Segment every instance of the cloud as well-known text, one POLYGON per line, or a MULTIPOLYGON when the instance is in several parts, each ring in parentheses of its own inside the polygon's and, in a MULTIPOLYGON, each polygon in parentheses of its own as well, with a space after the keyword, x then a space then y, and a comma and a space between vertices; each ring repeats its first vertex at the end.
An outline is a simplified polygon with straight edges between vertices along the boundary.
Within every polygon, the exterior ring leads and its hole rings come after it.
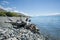
POLYGON ((49 16, 60 15, 60 13, 39 13, 41 14, 37 13, 39 14, 33 14, 29 16, 49 16))
POLYGON ((13 9, 9 7, 8 7, 4 9, 8 11, 13 11, 13 9))
POLYGON ((1 5, 5 5, 10 3, 7 1, 1 1, 1 5))
POLYGON ((60 13, 48 13, 46 14, 40 14, 43 16, 51 16, 56 15, 60 15, 60 13))
POLYGON ((7 7, 7 8, 2 6, 1 4, 0 7, 0 8, 8 11, 11 10, 13 9, 9 7, 7 7))
POLYGON ((25 15, 30 16, 28 13, 22 12, 21 11, 19 12, 25 15))
POLYGON ((15 10, 12 12, 18 12, 19 14, 19 11, 15 10))
POLYGON ((3 7, 1 4, 0 7, 1 8, 8 11, 12 11, 16 10, 16 7, 3 7))
POLYGON ((6 4, 10 3, 7 1, 3 1, 3 3, 8 3, 6 4))
POLYGON ((8 11, 14 12, 21 13, 28 16, 30 15, 27 13, 16 10, 16 7, 3 7, 1 4, 0 7, 1 8, 8 11))
POLYGON ((15 10, 18 8, 14 7, 3 7, 1 4, 0 7, 1 8, 8 11, 21 13, 28 16, 51 16, 56 15, 60 15, 60 13, 39 13, 35 14, 37 13, 33 14, 32 14, 21 11, 15 10))

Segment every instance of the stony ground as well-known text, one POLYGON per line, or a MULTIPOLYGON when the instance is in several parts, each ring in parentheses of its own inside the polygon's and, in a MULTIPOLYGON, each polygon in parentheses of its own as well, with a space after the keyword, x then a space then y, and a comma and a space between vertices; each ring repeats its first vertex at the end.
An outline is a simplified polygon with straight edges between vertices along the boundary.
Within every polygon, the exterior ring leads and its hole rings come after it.
MULTIPOLYGON (((17 29, 13 28, 13 26, 12 25, 8 23, 4 23, 4 21, 8 21, 7 17, 0 17, 0 40, 45 40, 45 37, 44 39, 43 35, 31 32, 31 30, 27 29, 22 28, 24 27, 17 29)), ((15 19, 13 20, 18 19, 20 18, 12 17, 12 19, 15 19)), ((11 18, 11 17, 10 16, 10 18, 11 18)))
POLYGON ((0 40, 45 40, 45 38, 43 37, 44 36, 36 33, 34 33, 29 30, 22 28, 17 29, 11 28, 4 28, 0 27, 0 40))

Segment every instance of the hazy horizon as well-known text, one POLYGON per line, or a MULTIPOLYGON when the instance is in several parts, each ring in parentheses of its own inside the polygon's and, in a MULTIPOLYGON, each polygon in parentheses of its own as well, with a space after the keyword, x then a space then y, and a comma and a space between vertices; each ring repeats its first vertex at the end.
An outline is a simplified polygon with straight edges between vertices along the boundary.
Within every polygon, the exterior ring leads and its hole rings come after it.
POLYGON ((60 0, 13 0, 15 1, 11 0, 0 0, 0 8, 2 8, 6 10, 11 11, 22 13, 26 15, 33 16, 45 16, 56 15, 60 15, 60 0))

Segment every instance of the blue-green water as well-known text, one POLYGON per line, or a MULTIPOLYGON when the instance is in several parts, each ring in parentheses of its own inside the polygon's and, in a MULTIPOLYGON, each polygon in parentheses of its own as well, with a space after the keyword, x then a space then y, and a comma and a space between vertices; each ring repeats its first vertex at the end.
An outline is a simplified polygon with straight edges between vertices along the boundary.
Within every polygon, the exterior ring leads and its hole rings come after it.
POLYGON ((39 17, 34 17, 32 18, 32 22, 36 24, 39 28, 42 34, 51 36, 53 38, 57 40, 60 40, 60 16, 43 16, 45 17, 41 16, 39 17))

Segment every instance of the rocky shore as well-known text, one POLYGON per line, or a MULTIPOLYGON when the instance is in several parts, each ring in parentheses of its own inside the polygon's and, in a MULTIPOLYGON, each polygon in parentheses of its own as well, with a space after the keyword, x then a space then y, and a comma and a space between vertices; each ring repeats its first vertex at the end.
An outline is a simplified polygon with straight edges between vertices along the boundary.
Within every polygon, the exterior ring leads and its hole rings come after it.
MULTIPOLYGON (((30 29, 27 29, 23 27, 17 29, 12 27, 14 26, 9 23, 5 23, 5 21, 8 21, 8 18, 6 17, 0 17, 0 40, 45 40, 45 37, 39 32, 40 33, 34 32, 30 29)), ((14 20, 15 21, 20 18, 18 17, 8 17, 14 20)), ((23 17, 23 19, 24 19, 24 18, 23 17)))

